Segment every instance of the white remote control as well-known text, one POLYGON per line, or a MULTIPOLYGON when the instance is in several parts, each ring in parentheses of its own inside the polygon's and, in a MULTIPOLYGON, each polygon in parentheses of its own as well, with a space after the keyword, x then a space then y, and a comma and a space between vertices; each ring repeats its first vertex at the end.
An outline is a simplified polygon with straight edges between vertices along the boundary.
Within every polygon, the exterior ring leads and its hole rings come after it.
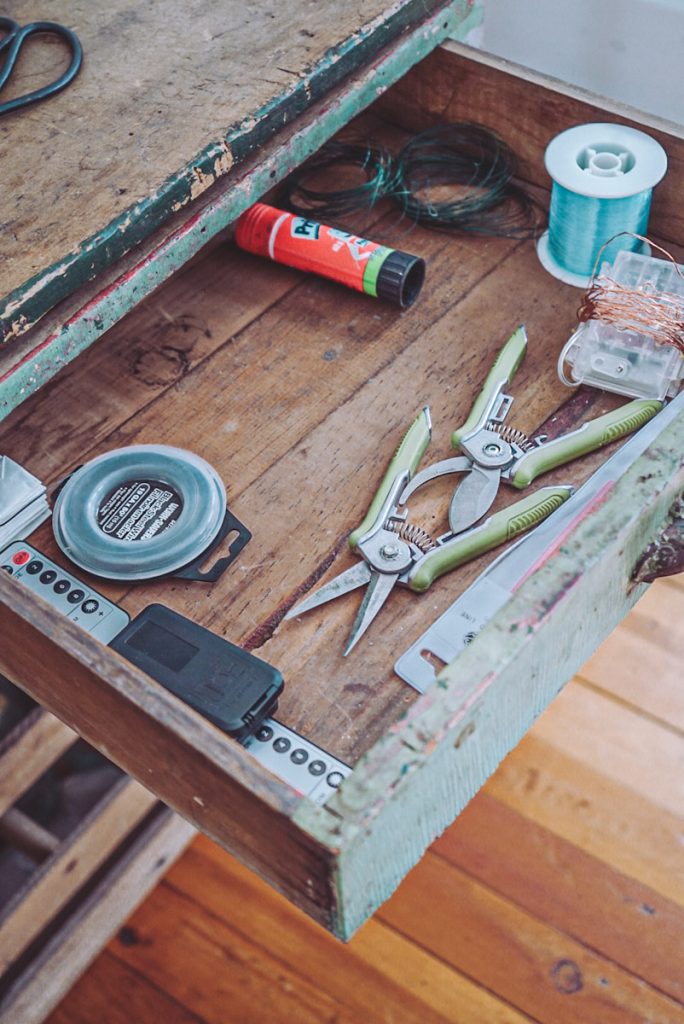
POLYGON ((32 591, 39 594, 74 622, 106 644, 114 638, 129 622, 130 618, 124 610, 81 582, 24 541, 16 541, 0 552, 0 568, 12 575, 32 591))
POLYGON ((243 743, 245 748, 265 767, 300 793, 308 797, 318 804, 324 804, 328 798, 351 772, 352 768, 274 719, 266 719, 256 734, 243 743))
MULTIPOLYGON (((128 625, 130 618, 126 612, 81 582, 24 541, 17 541, 0 552, 0 569, 9 573, 34 592, 39 593, 58 610, 106 644, 112 640, 128 625)), ((254 736, 247 739, 243 745, 264 767, 318 804, 323 804, 351 771, 350 767, 274 719, 268 717, 254 736)))

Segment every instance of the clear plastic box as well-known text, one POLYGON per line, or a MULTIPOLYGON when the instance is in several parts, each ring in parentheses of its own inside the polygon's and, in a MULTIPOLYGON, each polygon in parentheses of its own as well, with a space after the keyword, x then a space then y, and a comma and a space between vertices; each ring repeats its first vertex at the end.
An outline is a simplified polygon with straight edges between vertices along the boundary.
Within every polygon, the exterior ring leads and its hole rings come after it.
MULTIPOLYGON (((559 360, 559 375, 565 383, 574 386, 582 383, 630 397, 664 399, 677 394, 684 371, 684 356, 671 344, 658 344, 646 335, 596 320, 591 320, 579 326, 564 348, 559 360)), ((684 306, 684 279, 671 261, 624 250, 618 253, 613 264, 603 263, 601 272, 623 286, 648 293, 667 293, 677 296, 684 306)))

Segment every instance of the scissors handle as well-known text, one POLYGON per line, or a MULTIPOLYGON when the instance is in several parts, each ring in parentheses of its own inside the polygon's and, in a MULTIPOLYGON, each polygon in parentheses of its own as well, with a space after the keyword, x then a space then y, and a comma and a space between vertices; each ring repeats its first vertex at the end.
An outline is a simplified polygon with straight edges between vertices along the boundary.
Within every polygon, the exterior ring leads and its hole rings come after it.
POLYGON ((416 417, 404 436, 387 470, 362 523, 349 536, 349 546, 355 550, 359 540, 374 524, 399 474, 405 474, 407 482, 411 479, 430 442, 431 436, 431 422, 429 409, 425 406, 416 417))
POLYGON ((440 576, 485 552, 512 539, 536 525, 553 512, 571 496, 574 489, 566 484, 541 488, 512 505, 492 515, 481 525, 456 535, 419 558, 406 577, 407 584, 411 590, 422 593, 440 576))
POLYGON ((554 440, 543 443, 522 455, 515 463, 509 481, 520 490, 526 487, 540 475, 623 437, 638 429, 662 409, 664 402, 657 400, 636 399, 627 404, 584 424, 579 428, 554 440))
POLYGON ((465 423, 452 434, 452 447, 457 448, 465 437, 484 427, 492 412, 492 408, 509 384, 524 358, 527 346, 526 328, 522 325, 516 329, 500 351, 488 374, 482 389, 476 399, 465 423))
POLYGON ((0 92, 5 86, 11 75, 23 46, 29 37, 35 34, 44 33, 58 36, 66 41, 71 53, 70 66, 55 81, 33 91, 0 104, 0 116, 45 99, 65 88, 77 75, 82 64, 83 52, 80 41, 74 32, 65 26, 55 22, 45 21, 37 21, 21 27, 12 19, 0 16, 0 31, 7 33, 0 41, 0 58, 5 50, 3 66, 0 70, 0 92))

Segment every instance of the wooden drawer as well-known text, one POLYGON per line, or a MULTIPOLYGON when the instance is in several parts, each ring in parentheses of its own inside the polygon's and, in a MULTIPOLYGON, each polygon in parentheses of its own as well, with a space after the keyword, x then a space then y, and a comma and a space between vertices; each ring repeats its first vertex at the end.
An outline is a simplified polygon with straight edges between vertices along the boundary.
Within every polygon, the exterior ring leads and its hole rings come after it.
MULTIPOLYGON (((417 305, 402 313, 326 282, 247 256, 222 235, 7 419, 1 448, 52 483, 95 453, 134 442, 164 442, 196 451, 216 467, 227 484, 230 505, 255 536, 231 570, 213 587, 165 581, 131 588, 97 585, 132 613, 158 599, 278 665, 287 682, 278 717, 356 767, 325 807, 318 807, 263 770, 245 751, 163 689, 5 577, 0 578, 1 671, 181 815, 234 853, 337 936, 347 939, 389 894, 438 833, 450 823, 546 705, 644 590, 629 581, 639 554, 667 523, 668 511, 684 487, 684 421, 674 423, 526 583, 420 699, 392 674, 393 661, 470 583, 487 562, 484 558, 443 579, 424 596, 395 594, 367 637, 346 660, 340 652, 356 606, 353 595, 294 622, 281 620, 313 582, 352 563, 346 544, 408 423, 421 405, 430 404, 435 428, 430 460, 447 453, 451 431, 462 420, 498 348, 519 321, 527 322, 531 350, 515 381, 516 425, 529 431, 552 419, 564 429, 617 403, 599 392, 570 397, 555 375, 556 355, 574 325, 579 293, 543 272, 531 243, 502 239, 463 239, 398 225, 393 214, 379 209, 372 235, 427 257, 427 282, 417 305)), ((639 123, 636 116, 472 54, 449 42, 413 69, 368 114, 362 128, 394 137, 442 119, 476 119, 499 130, 520 153, 523 176, 542 191, 546 185, 541 156, 548 140, 571 123, 614 118, 639 123)), ((650 229, 676 252, 684 237, 676 193, 684 147, 675 127, 648 123, 671 157, 669 175, 657 192, 650 229)), ((553 479, 580 483, 602 461, 600 453, 558 472, 553 479)), ((269 149, 250 171, 250 202, 268 186, 269 149)), ((238 214, 245 195, 242 177, 223 184, 223 208, 238 214)), ((447 487, 420 510, 439 532, 447 487)), ((58 562, 62 560, 45 525, 32 540, 58 562)))

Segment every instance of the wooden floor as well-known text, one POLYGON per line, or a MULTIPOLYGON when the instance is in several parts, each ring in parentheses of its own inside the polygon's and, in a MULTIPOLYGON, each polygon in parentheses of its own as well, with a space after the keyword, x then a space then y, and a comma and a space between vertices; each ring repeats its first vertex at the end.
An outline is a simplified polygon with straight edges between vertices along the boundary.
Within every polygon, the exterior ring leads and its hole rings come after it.
POLYGON ((565 689, 456 822, 431 849, 394 896, 346 947, 338 943, 207 839, 198 839, 49 1018, 49 1024, 247 1024, 397 1023, 520 1024, 526 1020, 552 1024, 684 1023, 684 576, 656 582, 625 621, 565 689))

